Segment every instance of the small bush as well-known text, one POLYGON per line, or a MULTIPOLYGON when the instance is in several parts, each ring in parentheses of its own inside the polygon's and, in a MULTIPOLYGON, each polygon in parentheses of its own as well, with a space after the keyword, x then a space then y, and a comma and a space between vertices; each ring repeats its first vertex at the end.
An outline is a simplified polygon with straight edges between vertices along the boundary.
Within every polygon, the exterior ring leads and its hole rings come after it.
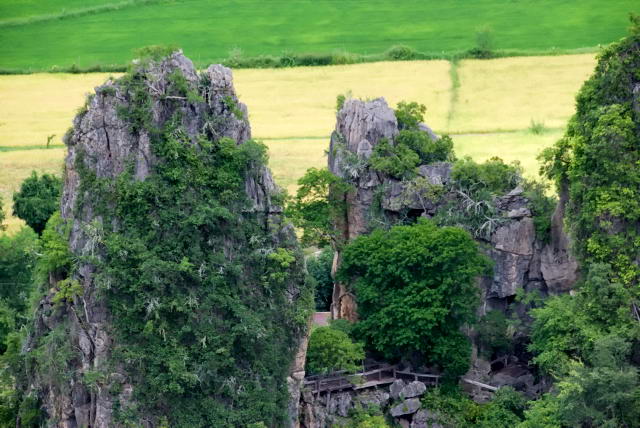
POLYGON ((534 134, 535 135, 540 135, 546 132, 547 130, 543 121, 536 121, 533 119, 531 119, 530 125, 528 129, 530 133, 534 134))
POLYGON ((395 110, 395 114, 398 124, 399 129, 406 129, 413 130, 418 129, 420 123, 424 122, 424 115, 426 112, 426 106, 415 102, 400 101, 395 110))
POLYGON ((150 45, 134 50, 134 56, 141 60, 160 61, 169 56, 180 49, 175 45, 150 45))
POLYGON ((414 49, 407 46, 401 45, 392 46, 392 47, 386 51, 385 55, 388 59, 395 60, 411 60, 417 58, 417 53, 414 49))
POLYGON ((551 219, 557 203, 557 199, 547 195, 548 185, 535 181, 527 180, 524 184, 525 191, 524 195, 529 199, 532 210, 534 225, 536 233, 536 237, 544 243, 549 243, 551 236, 551 219))
POLYGON ((481 164, 475 162, 469 156, 454 163, 452 177, 456 182, 459 187, 470 191, 477 194, 484 190, 495 195, 501 195, 513 189, 521 183, 521 168, 519 163, 505 164, 503 160, 497 157, 493 157, 481 164))
POLYGON ((348 91, 342 94, 337 95, 336 100, 336 112, 338 112, 343 108, 344 104, 348 99, 352 98, 352 93, 349 89, 348 91))
POLYGON ((374 147, 372 155, 369 160, 372 168, 376 170, 397 178, 410 178, 414 176, 416 168, 420 162, 420 158, 418 154, 405 145, 394 145, 386 139, 383 139, 374 147))
POLYGON ((476 46, 468 51, 469 56, 480 59, 486 59, 494 57, 494 40, 493 31, 491 27, 487 25, 477 28, 475 35, 476 42, 476 46))
POLYGON ((417 130, 401 130, 396 139, 396 146, 404 145, 415 152, 419 158, 419 164, 422 165, 440 161, 450 161, 454 160, 453 147, 453 143, 450 137, 446 136, 434 140, 425 132, 417 130))
POLYGON ((306 368, 309 373, 314 374, 321 374, 339 370, 356 371, 364 357, 363 345, 359 343, 354 343, 347 334, 342 331, 329 327, 318 327, 311 335, 307 353, 306 368))

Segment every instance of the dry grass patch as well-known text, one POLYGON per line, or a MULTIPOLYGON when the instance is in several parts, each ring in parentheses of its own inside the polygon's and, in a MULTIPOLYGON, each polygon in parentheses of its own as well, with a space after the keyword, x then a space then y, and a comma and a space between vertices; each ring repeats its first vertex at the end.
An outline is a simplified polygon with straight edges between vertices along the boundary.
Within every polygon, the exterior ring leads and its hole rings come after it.
POLYGON ((464 132, 527 129, 533 120, 544 123, 548 128, 562 128, 573 113, 575 95, 583 83, 592 73, 596 63, 594 54, 578 55, 504 58, 492 60, 469 60, 461 61, 459 67, 460 89, 449 132, 464 132))
POLYGON ((419 101, 427 106, 426 120, 433 128, 442 129, 445 125, 449 106, 450 92, 449 63, 445 61, 410 61, 406 62, 385 62, 339 66, 312 67, 265 70, 234 70, 235 85, 240 99, 247 104, 254 135, 261 138, 275 138, 321 136, 329 135, 335 125, 336 96, 351 91, 354 97, 366 99, 384 96, 392 108, 401 100, 419 101))
POLYGON ((297 180, 304 175, 307 169, 313 167, 322 168, 327 166, 327 158, 325 152, 329 146, 329 138, 321 138, 317 139, 302 139, 270 140, 263 142, 267 145, 269 153, 269 166, 278 185, 287 190, 288 194, 294 194, 297 188, 297 180))
POLYGON ((502 158, 505 162, 520 161, 526 177, 538 179, 539 163, 536 158, 543 149, 551 145, 561 137, 564 131, 556 131, 546 132, 540 135, 535 135, 527 131, 522 131, 510 133, 492 134, 479 134, 457 135, 452 137, 454 142, 454 149, 458 157, 471 156, 474 160, 481 162, 495 156, 502 158))
POLYGON ((92 92, 94 87, 107 80, 108 74, 41 74, 0 76, 0 146, 43 145, 47 144, 47 136, 55 134, 52 144, 60 144, 65 131, 72 125, 72 120, 78 108, 83 105, 86 94, 92 92))

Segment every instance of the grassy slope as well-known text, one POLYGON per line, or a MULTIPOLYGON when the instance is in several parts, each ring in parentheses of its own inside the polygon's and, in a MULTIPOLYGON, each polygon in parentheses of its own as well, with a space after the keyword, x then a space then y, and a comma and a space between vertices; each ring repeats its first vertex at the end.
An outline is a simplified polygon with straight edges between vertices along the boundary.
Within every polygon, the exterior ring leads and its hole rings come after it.
MULTIPOLYGON (((452 133, 458 156, 471 155, 479 161, 497 155, 508 161, 520 160, 527 175, 536 175, 538 166, 535 155, 560 137, 564 125, 574 109, 574 95, 595 64, 594 54, 552 57, 528 57, 461 61, 458 66, 459 87, 454 98, 449 63, 444 61, 387 62, 341 66, 269 70, 235 70, 234 76, 239 98, 248 105, 254 136, 265 141, 270 151, 270 165, 279 184, 292 192, 297 179, 311 166, 322 166, 327 162, 324 153, 328 146, 328 136, 335 124, 335 96, 351 89, 354 96, 365 98, 385 96, 391 106, 404 99, 420 101, 428 107, 426 120, 436 131, 452 133), (527 129, 532 119, 543 122, 552 129, 540 135, 532 135, 527 129), (510 128, 515 132, 500 132, 510 128)), ((106 74, 69 75, 65 74, 36 74, 32 75, 0 76, 0 163, 0 194, 4 198, 6 210, 12 193, 33 169, 50 172, 60 171, 65 150, 58 147, 46 150, 36 148, 45 145, 48 135, 57 134, 51 143, 57 146, 86 94, 107 78, 106 74)), ((20 222, 11 217, 11 230, 16 230, 20 222)))
MULTIPOLYGON (((0 69, 48 69, 55 65, 68 66, 74 63, 84 67, 96 64, 124 64, 130 57, 132 49, 149 44, 177 44, 183 47, 186 54, 202 64, 225 58, 231 49, 239 48, 247 55, 280 54, 284 51, 301 52, 330 52, 341 49, 359 53, 380 52, 395 44, 405 44, 424 52, 438 53, 465 50, 475 46, 475 30, 482 25, 491 25, 495 38, 495 47, 499 49, 544 50, 589 47, 616 40, 625 34, 628 12, 638 8, 637 0, 478 0, 261 0, 191 0, 157 1, 113 0, 114 4, 133 4, 116 10, 10 26, 0 24, 0 69)), ((86 2, 61 0, 35 1, 3 0, 0 4, 0 21, 55 14, 64 8, 67 15, 75 10, 106 5, 105 1, 86 2)))

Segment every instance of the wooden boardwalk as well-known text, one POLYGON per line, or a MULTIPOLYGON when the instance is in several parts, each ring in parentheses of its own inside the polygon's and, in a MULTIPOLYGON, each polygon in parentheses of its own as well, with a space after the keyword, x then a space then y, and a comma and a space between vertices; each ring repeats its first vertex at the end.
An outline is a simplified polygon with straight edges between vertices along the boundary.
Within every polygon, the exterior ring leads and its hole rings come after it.
POLYGON ((397 366, 384 365, 370 366, 367 370, 357 373, 349 374, 343 371, 339 372, 335 372, 324 376, 310 376, 305 378, 304 385, 307 388, 317 397, 323 394, 348 390, 360 390, 379 387, 390 384, 399 379, 410 381, 418 380, 424 383, 428 386, 438 386, 440 376, 431 374, 417 373, 398 370, 397 366))
MULTIPOLYGON (((424 383, 428 387, 433 387, 438 386, 440 377, 439 375, 412 372, 399 370, 397 366, 376 364, 368 367, 363 371, 350 374, 344 371, 340 371, 324 375, 319 375, 306 377, 304 381, 304 387, 307 388, 318 398, 323 394, 329 395, 333 392, 337 392, 349 390, 361 390, 389 385, 399 379, 406 381, 419 381, 424 383)), ((472 380, 463 378, 462 381, 488 391, 494 392, 499 388, 472 380)))

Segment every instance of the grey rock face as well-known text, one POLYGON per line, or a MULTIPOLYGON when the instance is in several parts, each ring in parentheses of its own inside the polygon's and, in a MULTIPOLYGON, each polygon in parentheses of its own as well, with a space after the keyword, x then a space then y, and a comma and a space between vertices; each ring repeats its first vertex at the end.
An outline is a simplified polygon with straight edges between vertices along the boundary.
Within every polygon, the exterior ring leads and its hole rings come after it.
MULTIPOLYGON (((370 230, 371 209, 376 199, 376 193, 382 190, 381 207, 389 217, 400 217, 410 211, 426 217, 434 216, 442 204, 457 197, 454 191, 435 201, 428 186, 446 186, 452 183, 450 163, 440 162, 419 166, 417 178, 412 180, 398 180, 369 169, 364 162, 361 166, 354 159, 368 158, 372 149, 384 137, 392 143, 398 131, 393 112, 381 98, 368 102, 348 100, 337 116, 336 128, 332 137, 329 159, 329 168, 333 173, 346 179, 354 185, 354 191, 346 195, 347 215, 343 225, 344 239, 348 241, 370 230), (351 167, 344 166, 350 162, 351 167)), ((518 187, 494 201, 500 221, 490 235, 477 238, 487 245, 485 252, 495 263, 493 278, 484 278, 485 296, 490 299, 503 299, 515 295, 517 290, 525 288, 534 280, 536 288, 545 288, 544 281, 551 292, 567 291, 576 278, 577 265, 570 255, 568 239, 562 230, 563 211, 559 208, 554 217, 551 243, 545 246, 536 235, 530 203, 525 196, 522 188, 518 187)), ((439 138, 425 125, 420 128, 432 138, 439 138)))
POLYGON ((438 419, 436 414, 426 409, 421 409, 413 416, 411 424, 411 428, 430 428, 441 427, 437 422, 438 419))
POLYGON ((391 398, 396 399, 400 398, 400 395, 402 391, 405 386, 405 382, 401 379, 397 379, 391 384, 389 389, 391 398))
POLYGON ((388 106, 386 102, 383 98, 379 98, 372 101, 365 102, 354 99, 350 99, 346 101, 342 109, 338 112, 337 121, 336 132, 344 138, 347 144, 347 149, 355 153, 362 140, 366 140, 373 147, 383 138, 393 140, 398 133, 397 122, 394 112, 388 106))
POLYGON ((394 406, 390 410, 390 414, 394 417, 398 417, 415 413, 419 410, 421 406, 421 401, 417 398, 411 398, 404 401, 394 406))
POLYGON ((422 382, 418 381, 413 381, 404 387, 400 392, 400 396, 404 398, 411 398, 421 396, 425 393, 426 389, 426 385, 422 382))
POLYGON ((565 206, 568 200, 568 189, 561 189, 559 202, 552 217, 551 232, 551 242, 542 248, 540 269, 543 277, 548 287, 550 292, 556 294, 568 291, 576 280, 578 276, 578 264, 571 252, 569 238, 565 232, 563 223, 565 206))
POLYGON ((352 407, 353 409, 353 403, 352 396, 347 392, 332 395, 329 401, 326 406, 328 413, 337 415, 343 417, 347 417, 352 407))
MULTIPOLYGON (((135 386, 128 383, 128 378, 121 367, 111 367, 108 362, 113 341, 109 322, 110 316, 94 279, 95 267, 82 257, 94 254, 95 244, 91 237, 102 228, 102 219, 96 216, 92 205, 84 204, 77 210, 76 203, 82 196, 79 167, 92 171, 98 178, 115 179, 132 163, 134 179, 144 180, 151 174, 157 161, 151 150, 149 130, 145 127, 133 133, 130 123, 118 111, 130 109, 132 96, 126 86, 117 80, 110 80, 96 88, 96 94, 89 99, 85 112, 78 114, 74 120, 72 129, 65 138, 68 149, 65 165, 64 186, 61 204, 61 214, 71 225, 69 249, 80 260, 74 279, 82 283, 84 294, 68 305, 63 317, 70 321, 70 341, 77 354, 70 368, 73 375, 67 392, 62 392, 45 383, 28 385, 30 389, 37 389, 43 398, 43 406, 50 420, 57 420, 60 427, 88 426, 102 428, 117 426, 112 417, 113 402, 117 399, 127 407, 131 402, 135 386), (90 371, 108 373, 108 378, 122 390, 116 397, 106 387, 91 392, 81 381, 83 374, 90 371)), ((159 128, 176 112, 180 113, 182 127, 193 142, 202 133, 212 138, 229 137, 241 145, 252 136, 246 108, 236 97, 231 71, 221 65, 212 65, 199 74, 189 59, 177 52, 160 62, 141 63, 147 77, 143 82, 151 99, 151 126, 159 128), (198 101, 167 95, 172 84, 170 76, 177 69, 185 78, 187 86, 198 93, 198 101)), ((248 196, 253 202, 253 212, 264 215, 275 240, 293 236, 293 229, 279 222, 275 215, 281 212, 281 207, 274 206, 271 199, 276 187, 268 169, 263 168, 246 179, 245 188, 248 196)), ((40 302, 33 336, 26 341, 25 352, 29 352, 34 339, 59 325, 62 320, 50 318, 51 296, 47 296, 40 302)), ((297 394, 291 412, 297 418, 297 401, 304 368, 293 367, 289 383, 292 392, 297 394)), ((292 288, 289 294, 294 298, 298 293, 292 288)), ((56 279, 52 278, 51 287, 55 286, 56 279)))
POLYGON ((372 406, 382 408, 386 407, 389 402, 390 398, 390 394, 382 390, 375 390, 373 391, 367 391, 362 393, 358 395, 357 400, 364 408, 372 406))

